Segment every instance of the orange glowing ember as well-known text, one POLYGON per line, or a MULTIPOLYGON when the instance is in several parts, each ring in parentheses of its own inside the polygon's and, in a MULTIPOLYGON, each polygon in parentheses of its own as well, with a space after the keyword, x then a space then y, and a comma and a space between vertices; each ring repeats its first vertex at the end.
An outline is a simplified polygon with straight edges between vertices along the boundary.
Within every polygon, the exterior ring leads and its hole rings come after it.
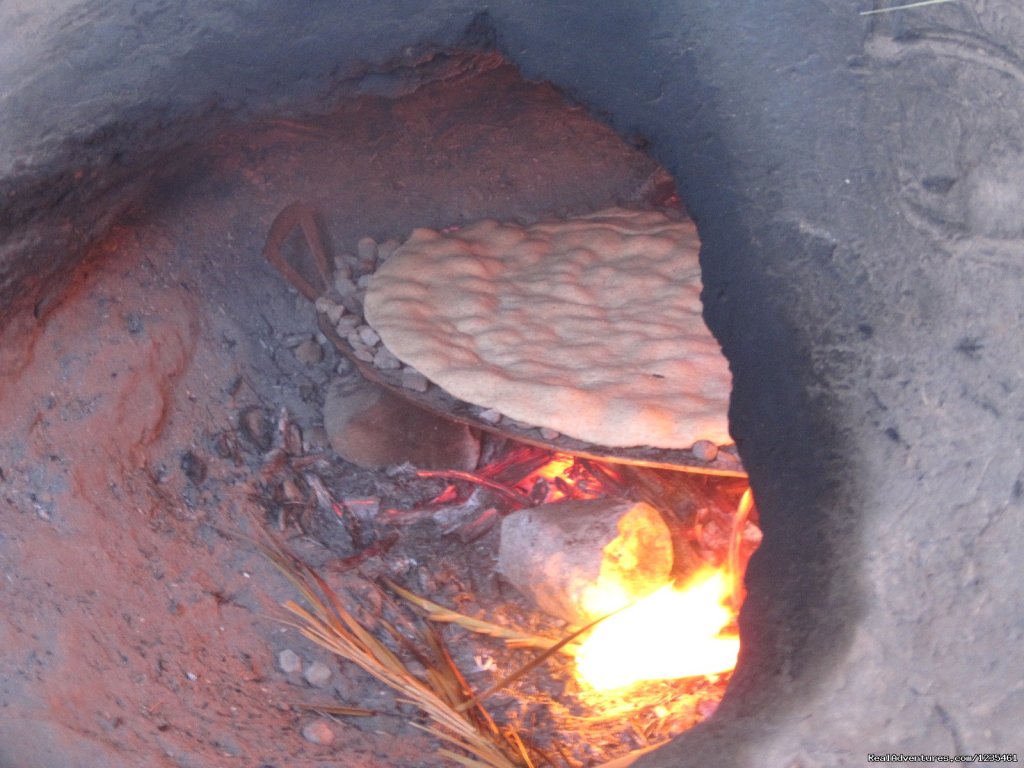
POLYGON ((550 481, 563 476, 574 464, 575 460, 573 456, 561 453, 554 453, 551 461, 545 464, 528 477, 533 478, 540 477, 550 481))
POLYGON ((552 503, 563 500, 569 496, 569 490, 575 485, 568 475, 575 464, 575 459, 570 455, 557 452, 552 455, 552 459, 520 480, 516 487, 526 493, 530 492, 537 480, 545 481, 547 491, 542 503, 552 503))
POLYGON ((734 616, 727 606, 731 596, 730 579, 724 570, 699 572, 683 589, 669 585, 602 621, 585 640, 576 655, 577 676, 595 689, 604 690, 618 688, 642 681, 702 676, 731 671, 735 666, 740 644, 738 635, 720 634, 734 616))

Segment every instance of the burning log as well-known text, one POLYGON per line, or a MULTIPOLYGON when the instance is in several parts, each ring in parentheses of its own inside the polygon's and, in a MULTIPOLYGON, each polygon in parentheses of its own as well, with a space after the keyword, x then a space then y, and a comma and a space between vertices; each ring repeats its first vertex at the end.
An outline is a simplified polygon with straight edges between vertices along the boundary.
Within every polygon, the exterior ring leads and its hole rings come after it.
POLYGON ((545 612, 581 626, 651 593, 670 582, 673 563, 673 551, 669 529, 656 509, 645 502, 602 499, 561 502, 518 511, 506 517, 502 524, 498 569, 518 590, 529 597, 545 612))

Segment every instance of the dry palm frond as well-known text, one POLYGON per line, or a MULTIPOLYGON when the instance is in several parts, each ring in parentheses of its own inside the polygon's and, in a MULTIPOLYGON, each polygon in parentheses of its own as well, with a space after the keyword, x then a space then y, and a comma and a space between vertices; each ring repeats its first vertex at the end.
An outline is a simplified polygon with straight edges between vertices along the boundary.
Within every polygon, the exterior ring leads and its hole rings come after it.
MULTIPOLYGON (((296 587, 311 608, 307 609, 291 600, 282 605, 298 620, 292 623, 305 637, 358 666, 392 689, 427 715, 431 722, 429 727, 417 725, 447 744, 439 753, 467 768, 531 768, 531 762, 517 739, 505 737, 469 694, 448 658, 442 665, 427 665, 426 681, 410 672, 398 655, 370 633, 343 605, 329 585, 309 566, 278 548, 258 544, 264 553, 296 587)), ((424 642, 430 646, 435 640, 428 637, 424 642)))
POLYGON ((535 648, 547 650, 562 642, 559 650, 568 655, 574 655, 578 647, 576 643, 568 643, 558 640, 528 633, 464 615, 422 597, 402 588, 390 580, 385 581, 388 588, 426 613, 427 618, 436 622, 456 624, 472 632, 502 640, 511 648, 535 648))

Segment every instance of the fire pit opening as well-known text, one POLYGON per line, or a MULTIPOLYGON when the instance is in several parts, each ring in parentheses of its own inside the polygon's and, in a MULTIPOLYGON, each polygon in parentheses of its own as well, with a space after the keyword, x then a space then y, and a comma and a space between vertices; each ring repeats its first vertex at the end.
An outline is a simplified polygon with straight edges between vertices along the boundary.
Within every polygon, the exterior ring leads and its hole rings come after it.
MULTIPOLYGON (((489 765, 593 765, 659 744, 713 714, 737 659, 744 569, 761 536, 745 472, 725 430, 728 377, 725 359, 701 319, 697 238, 669 174, 646 154, 639 139, 629 144, 547 83, 528 81, 497 53, 453 51, 388 79, 397 92, 351 96, 325 111, 223 127, 153 166, 147 184, 78 266, 45 288, 32 307, 42 332, 19 340, 11 323, 22 419, 10 429, 36 435, 23 462, 48 460, 46 474, 16 474, 11 492, 34 509, 34 524, 79 531, 115 497, 132 500, 95 528, 128 529, 142 552, 173 534, 185 551, 204 550, 170 564, 153 554, 170 609, 154 617, 141 588, 129 624, 163 639, 156 664, 135 640, 93 638, 90 654, 124 646, 125 679, 96 684, 89 704, 61 726, 91 732, 96 711, 123 710, 106 744, 135 749, 157 732, 165 748, 209 758, 212 752, 335 756, 353 765, 348 741, 369 743, 374 765, 412 765, 381 733, 413 740, 429 765, 445 753, 416 727, 430 714, 395 702, 410 694, 328 654, 322 628, 304 638, 264 617, 288 595, 258 555, 260 545, 302 559, 314 579, 416 671, 437 648, 459 674, 455 703, 481 693, 499 748, 489 765), (665 447, 624 439, 619 447, 518 420, 484 402, 463 403, 392 354, 362 311, 367 287, 407 252, 406 238, 458 237, 490 219, 523 233, 531 254, 552 226, 575 226, 568 237, 626 238, 628 264, 604 290, 611 305, 630 304, 656 332, 658 355, 678 355, 686 332, 628 282, 677 282, 717 391, 719 410, 665 447), (232 726, 216 713, 197 716, 182 709, 180 685, 198 683, 192 704, 283 723, 285 737, 236 742, 211 735, 232 726), (219 691, 240 657, 250 669, 232 692, 219 691), (133 715, 158 688, 156 714, 133 715), (644 275, 655 258, 666 259, 667 276, 644 275), (212 598, 215 616, 189 609, 212 598), (165 648, 167 632, 182 634, 175 648, 165 648), (398 595, 430 603, 401 607, 398 595)), ((560 316, 537 327, 540 357, 557 360, 570 350, 562 323, 587 310, 580 276, 549 292, 560 316)), ((137 556, 122 552, 103 567, 107 579, 145 581, 137 556)), ((584 330, 585 343, 597 346, 619 331, 647 344, 635 324, 584 330)), ((551 240, 547 281, 553 285, 573 255, 551 240)), ((628 373, 657 383, 675 374, 657 358, 628 373)), ((707 391, 701 366, 682 355, 690 387, 707 391)), ((58 604, 79 589, 63 580, 52 596, 58 604)))

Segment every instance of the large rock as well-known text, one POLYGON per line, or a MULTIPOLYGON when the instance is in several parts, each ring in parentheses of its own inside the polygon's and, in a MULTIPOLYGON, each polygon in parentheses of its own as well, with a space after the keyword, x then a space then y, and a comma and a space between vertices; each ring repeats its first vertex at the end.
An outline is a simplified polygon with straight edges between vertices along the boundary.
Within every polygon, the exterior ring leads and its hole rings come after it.
POLYGON ((415 406, 381 386, 370 382, 354 373, 346 377, 338 377, 330 383, 324 406, 324 425, 332 448, 346 460, 364 468, 379 468, 407 462, 421 468, 474 470, 479 459, 480 446, 477 436, 466 425, 445 419, 415 406))

